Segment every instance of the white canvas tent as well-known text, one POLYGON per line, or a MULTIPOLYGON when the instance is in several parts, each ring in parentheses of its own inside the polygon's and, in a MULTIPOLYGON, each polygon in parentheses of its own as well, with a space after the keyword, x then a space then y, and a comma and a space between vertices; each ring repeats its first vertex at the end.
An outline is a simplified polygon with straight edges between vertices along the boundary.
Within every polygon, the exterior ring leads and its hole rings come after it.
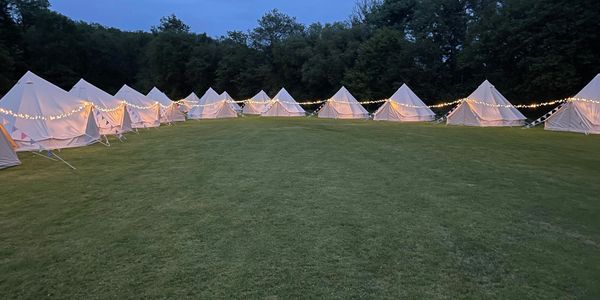
POLYGON ((174 102, 165 94, 157 88, 153 86, 153 89, 148 93, 147 97, 151 99, 160 103, 161 109, 161 117, 160 119, 161 123, 166 123, 179 122, 186 121, 185 116, 180 110, 178 104, 174 102))
POLYGON ((234 99, 225 91, 220 96, 226 100, 227 100, 230 105, 236 112, 241 113, 242 111, 242 109, 238 103, 236 103, 234 99))
POLYGON ((369 112, 357 101, 345 87, 342 87, 336 94, 325 103, 318 113, 318 118, 350 119, 369 119, 369 112))
POLYGON ((18 146, 17 151, 24 151, 47 150, 85 146, 99 141, 100 133, 92 113, 93 106, 88 102, 74 96, 36 75, 28 71, 11 89, 0 101, 0 118, 5 127, 18 146))
POLYGON ((527 118, 517 109, 486 79, 467 99, 459 104, 447 117, 447 124, 453 125, 479 126, 484 127, 513 126, 523 126, 527 118))
POLYGON ((182 100, 181 103, 180 107, 181 111, 185 113, 189 113, 192 108, 199 103, 200 99, 193 91, 192 93, 182 100))
POLYGON ((374 114, 374 120, 379 121, 415 122, 420 122, 433 121, 435 118, 435 113, 425 105, 421 99, 404 83, 392 96, 389 100, 382 105, 374 114))
POLYGON ((564 104, 558 111, 553 114, 545 121, 545 130, 575 132, 589 134, 600 134, 600 74, 599 74, 576 95, 573 100, 564 104))
POLYGON ((307 115, 305 111, 287 91, 283 87, 273 99, 266 109, 261 115, 267 117, 298 117, 307 115))
POLYGON ((258 94, 251 98, 250 101, 246 102, 243 109, 243 113, 253 115, 259 115, 263 113, 267 108, 271 100, 271 99, 262 89, 258 94))
POLYGON ((4 127, 0 123, 0 169, 2 169, 18 165, 22 164, 21 163, 16 154, 15 149, 17 148, 17 144, 13 140, 4 127))
POLYGON ((189 111, 188 118, 193 119, 211 119, 230 118, 234 118, 239 117, 237 113, 232 107, 227 100, 222 97, 211 88, 209 88, 205 94, 199 99, 199 103, 189 111))
POLYGON ((95 107, 93 111, 93 114, 100 131, 100 135, 115 135, 124 133, 132 130, 130 116, 125 105, 122 101, 82 79, 80 79, 72 88, 69 93, 81 99, 91 102, 95 107))
POLYGON ((160 106, 158 102, 147 97, 139 92, 128 86, 124 85, 115 95, 116 98, 126 102, 128 110, 132 119, 132 128, 145 128, 160 127, 160 106))

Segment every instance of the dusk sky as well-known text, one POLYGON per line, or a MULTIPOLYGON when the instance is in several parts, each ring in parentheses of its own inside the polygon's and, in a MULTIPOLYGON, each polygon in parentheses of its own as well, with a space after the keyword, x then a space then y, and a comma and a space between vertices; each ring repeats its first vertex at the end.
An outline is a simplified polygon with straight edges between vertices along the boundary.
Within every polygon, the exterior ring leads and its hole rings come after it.
POLYGON ((317 22, 326 23, 347 20, 352 13, 356 0, 207 0, 61 0, 51 0, 52 9, 76 20, 97 23, 126 30, 149 30, 151 26, 158 24, 161 17, 166 15, 175 14, 192 28, 193 32, 205 32, 212 36, 220 36, 231 30, 240 30, 244 31, 256 27, 257 21, 264 13, 275 8, 291 16, 296 17, 299 22, 306 24, 317 22))

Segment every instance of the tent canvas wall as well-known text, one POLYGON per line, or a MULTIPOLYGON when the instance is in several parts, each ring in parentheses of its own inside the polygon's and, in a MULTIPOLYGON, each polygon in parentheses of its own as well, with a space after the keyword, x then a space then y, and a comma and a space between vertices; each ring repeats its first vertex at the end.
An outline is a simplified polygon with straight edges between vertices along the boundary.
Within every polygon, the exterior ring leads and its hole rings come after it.
POLYGON ((16 154, 15 150, 17 147, 17 145, 10 136, 4 127, 0 123, 0 169, 2 169, 18 165, 22 164, 21 163, 16 154))
POLYGON ((151 128, 160 126, 160 106, 158 102, 147 97, 129 86, 125 85, 115 94, 115 97, 127 103, 127 108, 132 119, 132 128, 151 128))
POLYGON ((420 122, 433 121, 435 118, 435 113, 425 105, 421 99, 404 83, 392 96, 389 100, 382 105, 374 114, 374 120, 379 121, 415 122, 420 122))
POLYGON ((241 106, 237 103, 235 101, 226 91, 220 95, 223 99, 227 100, 230 105, 236 112, 241 113, 242 111, 242 110, 241 106))
POLYGON ((198 105, 194 107, 189 111, 188 116, 191 119, 211 119, 230 118, 234 118, 239 117, 237 113, 228 102, 227 100, 222 97, 211 88, 209 88, 205 94, 200 98, 198 105))
POLYGON ((318 118, 350 119, 369 119, 369 112, 357 101, 345 87, 342 87, 336 94, 325 103, 318 113, 318 118))
POLYGON ((298 117, 307 115, 305 111, 287 91, 283 87, 279 92, 273 99, 266 109, 261 115, 267 117, 298 117))
POLYGON ((36 75, 28 71, 11 89, 0 101, 0 118, 6 129, 18 146, 17 151, 32 151, 44 149, 58 149, 85 146, 99 141, 100 133, 92 113, 93 106, 88 102, 74 96, 36 75))
POLYGON ((100 130, 100 134, 105 135, 112 135, 121 134, 132 130, 131 119, 125 105, 122 101, 82 79, 80 79, 72 88, 69 93, 77 97, 93 103, 95 107, 93 111, 93 115, 100 130))
POLYGON ((589 134, 600 134, 600 74, 599 74, 576 95, 574 100, 566 103, 546 120, 545 125, 545 130, 575 132, 589 134), (577 101, 577 99, 592 100, 590 101, 577 101))
POLYGON ((179 105, 171 100, 168 96, 155 87, 148 93, 147 97, 155 101, 159 102, 161 109, 160 108, 161 114, 161 123, 181 122, 186 120, 184 115, 179 108, 179 105))
POLYGON ((243 109, 243 113, 253 115, 259 115, 263 113, 266 109, 270 103, 271 99, 262 89, 258 94, 251 98, 250 101, 246 102, 243 109))
POLYGON ((448 116, 446 124, 453 125, 479 126, 484 127, 515 126, 523 126, 527 118, 507 100, 489 81, 485 80, 466 100, 462 102, 448 116))

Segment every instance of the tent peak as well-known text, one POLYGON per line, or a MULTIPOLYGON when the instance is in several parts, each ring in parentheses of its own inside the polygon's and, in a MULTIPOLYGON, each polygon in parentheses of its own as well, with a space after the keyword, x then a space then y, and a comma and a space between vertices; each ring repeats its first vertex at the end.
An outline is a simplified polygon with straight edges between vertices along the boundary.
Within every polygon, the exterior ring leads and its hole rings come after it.
POLYGON ((125 84, 120 88, 123 89, 128 89, 132 90, 133 88, 126 84, 125 84))
POLYGON ((165 96, 167 95, 155 86, 149 91, 148 95, 153 94, 159 93, 157 94, 165 95, 165 96))
POLYGON ((253 99, 256 98, 264 96, 268 97, 270 99, 267 93, 263 90, 262 90, 256 94, 253 98, 253 99))
POLYGON ((84 78, 80 78, 77 83, 88 83, 84 78))
POLYGON ((31 71, 28 70, 23 76, 22 78, 26 79, 32 77, 36 78, 37 76, 37 78, 41 78, 41 77, 31 71))
MULTIPOLYGON (((418 98, 418 96, 416 96, 410 87, 405 83, 403 83, 399 89, 393 94, 396 95, 402 91, 406 91, 410 94, 414 94, 414 96, 418 98)), ((393 95, 392 97, 394 97, 393 95)))
POLYGON ((350 93, 348 89, 344 86, 342 86, 338 92, 349 93, 350 93))
MULTIPOLYGON (((414 94, 414 93, 410 87, 406 84, 405 83, 396 91, 398 92, 406 90, 407 91, 414 94)), ((415 97, 417 96, 415 95, 414 95, 415 97)))
POLYGON ((44 80, 41 77, 30 71, 27 71, 21 78, 18 82, 22 82, 26 84, 32 84, 36 81, 41 79, 44 80))
POLYGON ((356 101, 356 100, 352 94, 351 95, 350 91, 343 86, 342 86, 338 92, 332 97, 334 98, 341 97, 345 97, 350 98, 349 101, 356 101))
POLYGON ((582 98, 592 100, 600 100, 600 74, 598 74, 580 91, 575 95, 575 98, 582 98))

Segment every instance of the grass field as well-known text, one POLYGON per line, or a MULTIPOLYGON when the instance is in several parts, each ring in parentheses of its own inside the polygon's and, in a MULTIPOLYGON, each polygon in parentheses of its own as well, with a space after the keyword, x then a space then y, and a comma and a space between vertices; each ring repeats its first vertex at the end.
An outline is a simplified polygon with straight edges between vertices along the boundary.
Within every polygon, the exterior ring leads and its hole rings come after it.
POLYGON ((62 151, 61 155, 79 170, 27 153, 21 153, 22 166, 0 171, 0 298, 256 298, 279 299, 302 298, 404 298, 445 299, 600 298, 600 136, 547 132, 541 129, 448 127, 443 125, 378 123, 371 121, 331 121, 312 118, 298 119, 241 118, 234 120, 196 121, 126 135, 129 141, 62 151))

